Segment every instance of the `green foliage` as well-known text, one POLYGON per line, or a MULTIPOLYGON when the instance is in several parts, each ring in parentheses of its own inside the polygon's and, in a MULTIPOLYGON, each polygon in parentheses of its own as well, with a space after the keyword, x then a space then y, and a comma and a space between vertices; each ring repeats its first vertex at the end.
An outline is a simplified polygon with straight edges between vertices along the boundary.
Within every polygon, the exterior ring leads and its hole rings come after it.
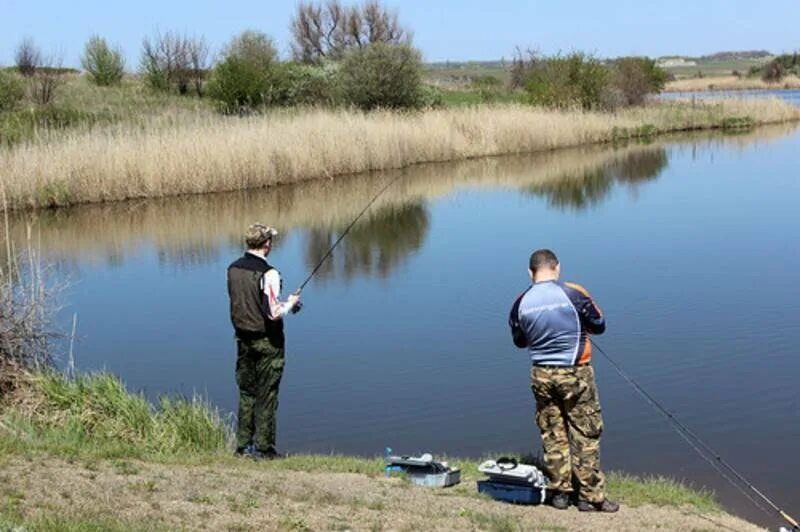
POLYGON ((277 60, 277 53, 270 38, 261 32, 246 31, 233 39, 225 48, 222 60, 215 67, 208 88, 208 95, 217 102, 222 111, 228 113, 242 112, 266 105, 273 105, 282 100, 286 90, 286 75, 277 60))
POLYGON ((85 46, 84 53, 81 59, 81 65, 95 84, 102 86, 108 86, 116 84, 121 80, 124 72, 124 60, 122 52, 119 48, 110 48, 105 39, 96 35, 91 37, 85 46))
POLYGON ((105 456, 133 457, 137 456, 211 453, 225 450, 229 433, 215 411, 199 400, 171 399, 163 398, 156 409, 141 395, 129 393, 119 379, 108 374, 81 375, 70 381, 57 373, 48 373, 40 376, 33 385, 43 401, 41 407, 33 412, 21 410, 6 422, 13 424, 17 432, 26 434, 32 444, 38 444, 51 451, 69 454, 78 454, 94 451, 105 456))
POLYGON ((337 63, 326 63, 320 66, 315 66, 296 63, 282 64, 277 74, 274 78, 276 87, 284 87, 279 104, 284 105, 310 105, 333 106, 341 102, 341 90, 339 85, 338 68, 337 63))
POLYGON ((633 507, 649 504, 657 506, 672 506, 677 507, 690 506, 704 513, 721 511, 711 491, 694 489, 672 479, 661 477, 651 477, 641 478, 620 473, 613 472, 607 475, 609 496, 633 507))
POLYGON ((52 104, 21 110, 17 110, 0 114, 0 146, 16 144, 34 138, 39 130, 54 130, 71 128, 81 126, 90 128, 98 124, 107 124, 113 122, 114 118, 109 111, 104 109, 92 112, 65 106, 57 106, 52 104))
POLYGON ((9 72, 0 71, 0 112, 12 110, 21 102, 25 94, 23 81, 14 74, 9 72))
POLYGON ((753 118, 748 116, 742 116, 740 117, 728 117, 723 119, 721 123, 721 128, 724 130, 752 130, 755 126, 755 122, 753 118))
POLYGON ((784 64, 778 59, 769 62, 763 69, 761 75, 762 80, 768 83, 778 83, 786 76, 786 70, 784 64))
POLYGON ((623 106, 641 105, 648 94, 662 92, 667 80, 667 73, 662 68, 658 67, 655 60, 645 57, 624 57, 613 62, 611 80, 613 89, 618 90, 623 99, 623 106))
POLYGON ((374 43, 364 48, 353 50, 346 54, 340 68, 342 90, 346 102, 361 109, 368 110, 379 108, 398 109, 420 108, 423 104, 422 73, 421 55, 417 50, 409 45, 392 45, 380 43, 374 43))
POLYGON ((596 57, 579 52, 574 52, 564 56, 558 55, 551 57, 531 57, 526 69, 523 85, 528 95, 528 100, 531 104, 555 108, 565 108, 578 107, 589 110, 601 107, 603 92, 607 85, 609 76, 608 71, 596 57))

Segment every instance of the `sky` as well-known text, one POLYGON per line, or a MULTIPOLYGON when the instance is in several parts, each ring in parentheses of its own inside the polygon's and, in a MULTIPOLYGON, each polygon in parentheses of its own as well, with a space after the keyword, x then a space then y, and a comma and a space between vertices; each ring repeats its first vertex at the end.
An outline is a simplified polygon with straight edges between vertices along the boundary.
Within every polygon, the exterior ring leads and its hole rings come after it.
MULTIPOLYGON (((796 22, 800 13, 800 0, 671 0, 571 0, 482 0, 384 0, 384 4, 396 10, 402 23, 414 32, 414 44, 422 50, 425 61, 493 60, 512 56, 516 46, 536 49, 545 53, 580 50, 606 57, 625 55, 701 55, 728 50, 764 49, 779 53, 800 49, 800 36, 796 22)), ((61 56, 65 66, 78 66, 83 45, 90 36, 98 34, 123 48, 130 68, 137 66, 142 39, 156 30, 174 30, 207 38, 213 50, 219 50, 232 36, 245 29, 255 29, 267 33, 275 39, 283 55, 288 56, 290 37, 288 26, 297 4, 296 0, 178 0, 143 0, 120 2, 104 0, 0 0, 0 65, 12 65, 14 49, 23 37, 31 36, 45 53, 61 56)))

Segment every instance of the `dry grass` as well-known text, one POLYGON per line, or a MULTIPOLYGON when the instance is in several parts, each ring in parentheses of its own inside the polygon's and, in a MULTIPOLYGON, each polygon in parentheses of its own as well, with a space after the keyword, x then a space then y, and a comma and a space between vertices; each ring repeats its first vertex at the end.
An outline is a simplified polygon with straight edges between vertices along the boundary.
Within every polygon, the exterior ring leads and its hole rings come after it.
POLYGON ((47 140, 20 145, 0 153, 0 174, 5 182, 10 208, 38 207, 248 189, 373 170, 400 168, 423 162, 448 161, 492 155, 530 152, 609 141, 615 138, 678 130, 722 127, 725 118, 748 116, 756 123, 776 123, 800 119, 800 110, 778 100, 746 101, 732 100, 693 106, 683 103, 661 103, 612 115, 574 111, 549 111, 519 106, 479 107, 441 110, 415 114, 380 112, 368 114, 350 111, 296 110, 246 118, 221 117, 199 113, 176 123, 157 119, 151 127, 117 126, 110 129, 47 136, 47 140))
POLYGON ((354 218, 381 185, 403 171, 403 178, 394 183, 378 200, 365 221, 374 215, 437 198, 459 187, 545 188, 559 184, 579 183, 587 175, 596 175, 598 170, 629 165, 685 143, 696 145, 723 143, 743 150, 754 143, 782 138, 797 126, 786 124, 765 127, 749 133, 730 135, 685 134, 672 136, 666 141, 643 145, 589 146, 508 157, 479 158, 445 165, 427 164, 408 169, 342 177, 332 180, 315 180, 285 187, 238 192, 90 205, 69 209, 10 212, 10 241, 24 241, 30 230, 37 240, 48 243, 47 258, 59 264, 77 259, 97 261, 120 260, 143 246, 153 245, 167 261, 201 260, 219 254, 221 241, 239 242, 243 229, 254 219, 264 220, 284 230, 340 231, 354 218), (104 231, 96 231, 98 224, 104 224, 104 231))
POLYGON ((502 531, 524 530, 555 531, 723 530, 756 531, 760 528, 724 513, 704 511, 689 505, 677 506, 635 505, 623 497, 623 509, 617 514, 585 514, 574 509, 559 511, 547 506, 517 506, 496 502, 477 494, 474 479, 465 479, 461 485, 443 490, 415 487, 399 479, 382 478, 378 468, 373 475, 328 472, 314 467, 309 471, 286 471, 274 464, 254 464, 250 462, 196 466, 167 465, 130 461, 125 463, 102 461, 86 463, 38 457, 33 461, 9 457, 0 473, 0 499, 10 511, 0 508, 0 529, 7 511, 10 525, 47 522, 57 516, 69 522, 102 522, 89 530, 179 530, 479 530, 502 531))
POLYGON ((768 83, 759 78, 742 78, 735 76, 721 76, 714 77, 683 79, 674 81, 668 83, 665 89, 666 92, 682 92, 697 91, 720 90, 745 90, 788 89, 800 89, 800 78, 793 76, 788 76, 778 83, 768 83))

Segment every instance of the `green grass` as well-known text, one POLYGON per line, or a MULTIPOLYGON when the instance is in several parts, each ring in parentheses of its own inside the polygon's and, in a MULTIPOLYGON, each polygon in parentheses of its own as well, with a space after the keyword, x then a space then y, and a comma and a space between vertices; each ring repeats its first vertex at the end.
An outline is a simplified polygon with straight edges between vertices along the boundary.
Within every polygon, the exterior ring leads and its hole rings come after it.
POLYGON ((638 506, 649 504, 660 506, 691 506, 704 513, 722 511, 719 505, 715 500, 711 491, 694 489, 676 480, 662 477, 648 477, 642 478, 612 471, 607 477, 609 498, 617 499, 630 506, 638 506))
POLYGON ((132 522, 112 517, 100 516, 62 515, 61 513, 44 513, 31 517, 25 517, 18 515, 7 515, 0 510, 0 531, 5 532, 116 532, 145 532, 166 531, 170 529, 161 522, 154 520, 132 522))
POLYGON ((23 448, 27 451, 43 451, 62 456, 112 458, 142 458, 166 456, 214 454, 224 451, 228 448, 229 432, 216 411, 199 398, 185 399, 162 398, 156 408, 143 395, 130 393, 119 379, 107 373, 82 375, 70 380, 55 372, 46 372, 34 378, 27 393, 32 399, 18 408, 12 405, 3 413, 3 423, 7 429, 0 438, 0 453, 11 452, 23 448))
MULTIPOLYGON (((130 393, 119 379, 106 373, 83 375, 71 380, 56 373, 44 373, 33 379, 30 388, 24 391, 24 400, 20 406, 7 405, 0 416, 0 463, 11 456, 26 456, 33 459, 41 455, 84 460, 88 469, 97 468, 97 461, 108 460, 116 474, 135 478, 141 468, 136 459, 172 464, 205 464, 242 466, 243 459, 232 456, 229 431, 217 413, 206 403, 198 400, 162 399, 157 407, 150 404, 142 395, 130 393)), ((702 512, 714 512, 720 509, 710 492, 693 489, 677 481, 665 478, 640 478, 612 472, 608 477, 608 495, 628 505, 691 506, 702 512)), ((282 460, 251 464, 265 470, 304 471, 318 473, 355 473, 374 477, 382 475, 384 464, 382 458, 365 458, 333 455, 295 455, 282 460)), ((454 489, 460 495, 476 495, 473 482, 483 477, 477 470, 481 460, 463 460, 445 457, 450 464, 462 469, 462 484, 454 489)), ((66 529, 95 530, 93 521, 65 521, 46 516, 34 522, 36 530, 66 529)), ((9 522, 20 517, 15 511, 24 495, 7 494, 0 515, 9 522)), ((480 525, 493 530, 511 530, 515 524, 491 521, 480 525)), ((231 502, 245 514, 253 506, 244 500, 231 502)), ((157 490, 156 485, 135 484, 139 490, 150 492, 157 490)), ((116 524, 103 522, 97 526, 113 529, 116 524)))

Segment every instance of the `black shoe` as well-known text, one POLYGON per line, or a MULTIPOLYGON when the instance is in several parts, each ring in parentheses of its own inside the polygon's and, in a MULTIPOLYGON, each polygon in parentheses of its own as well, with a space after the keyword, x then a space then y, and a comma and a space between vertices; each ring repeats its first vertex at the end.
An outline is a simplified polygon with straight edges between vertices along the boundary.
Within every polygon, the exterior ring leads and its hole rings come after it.
POLYGON ((254 459, 259 461, 266 460, 273 460, 285 458, 285 455, 278 452, 272 447, 271 447, 266 450, 259 450, 257 449, 253 451, 252 456, 254 459))
POLYGON ((570 503, 570 494, 563 492, 557 492, 552 496, 551 501, 551 505, 555 508, 561 510, 565 510, 569 507, 570 503))
POLYGON ((247 445, 249 446, 240 447, 242 446, 236 448, 235 453, 236 457, 248 457, 252 456, 253 452, 253 449, 251 445, 247 445))
POLYGON ((606 499, 598 503, 594 503, 584 500, 579 500, 577 506, 579 511, 588 512, 596 512, 613 513, 619 511, 619 504, 615 502, 606 499))

